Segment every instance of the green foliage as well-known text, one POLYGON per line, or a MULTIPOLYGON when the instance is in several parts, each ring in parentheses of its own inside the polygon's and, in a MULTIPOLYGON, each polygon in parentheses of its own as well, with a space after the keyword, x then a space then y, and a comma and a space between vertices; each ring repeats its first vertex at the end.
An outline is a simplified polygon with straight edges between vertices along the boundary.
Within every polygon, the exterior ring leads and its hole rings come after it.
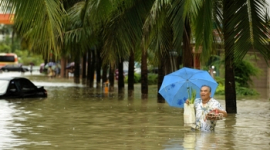
POLYGON ((217 95, 225 95, 225 86, 223 85, 218 85, 218 86, 215 93, 217 95))
POLYGON ((225 87, 224 82, 225 84, 225 79, 220 77, 216 77, 215 79, 218 84, 218 86, 216 90, 215 94, 220 95, 225 95, 225 87))
MULTIPOLYGON (((141 79, 141 75, 140 74, 134 73, 134 83, 140 83, 141 79)), ((125 76, 125 83, 128 83, 128 76, 125 76)))
POLYGON ((158 80, 158 74, 150 73, 148 75, 148 84, 151 85, 157 84, 158 80))
MULTIPOLYGON (((153 73, 149 73, 148 76, 148 84, 151 85, 156 85, 158 80, 158 75, 153 73)), ((134 75, 134 83, 140 83, 141 81, 141 75, 136 73, 134 75)), ((125 79, 125 83, 128 83, 128 76, 126 76, 125 79)))
POLYGON ((5 52, 3 53, 10 52, 11 52, 11 47, 8 45, 4 43, 0 43, 0 52, 5 52))
POLYGON ((7 35, 11 34, 13 29, 11 25, 4 25, 0 27, 0 31, 6 35, 4 40, 0 41, 0 52, 6 53, 10 53, 12 52, 17 54, 19 63, 20 63, 24 65, 29 65, 30 63, 34 63, 34 65, 38 65, 42 63, 43 61, 41 55, 32 54, 32 53, 27 50, 21 50, 21 40, 18 36, 14 36, 13 39, 13 43, 11 37, 7 35))
MULTIPOLYGON (((236 95, 239 96, 255 96, 260 94, 255 90, 250 88, 249 88, 241 86, 241 84, 237 82, 236 83, 236 95)), ((215 93, 217 95, 225 95, 225 79, 220 77, 216 77, 216 81, 218 82, 218 86, 215 93)))
POLYGON ((30 65, 30 63, 34 63, 32 64, 39 66, 43 61, 42 56, 40 55, 31 54, 28 50, 15 50, 15 52, 17 55, 19 59, 19 63, 23 64, 24 65, 30 65))
POLYGON ((134 83, 139 83, 141 80, 141 75, 136 73, 134 75, 134 83))
MULTIPOLYGON (((240 85, 236 86, 236 95, 239 96, 255 96, 260 94, 256 91, 256 90, 245 87, 239 86, 240 85)), ((237 82, 236 85, 238 84, 237 82)))
POLYGON ((188 99, 190 100, 190 104, 194 104, 194 103, 196 96, 196 90, 192 88, 188 88, 188 99))
MULTIPOLYGON (((252 81, 251 77, 260 75, 261 71, 259 68, 254 65, 253 61, 255 56, 253 55, 246 55, 244 59, 242 61, 238 61, 235 65, 234 70, 235 68, 235 78, 236 92, 237 96, 244 95, 242 96, 247 96, 258 95, 258 93, 256 90, 249 88, 252 83, 252 81)), ((218 83, 219 84, 216 90, 215 94, 220 95, 225 95, 225 79, 218 76, 216 76, 215 79, 218 83)), ((224 60, 221 60, 216 57, 213 56, 213 60, 207 63, 207 66, 211 66, 214 65, 218 70, 215 71, 219 72, 224 72, 224 68, 219 66, 224 63, 224 60), (217 61, 212 61, 215 60, 217 61)), ((204 68, 207 69, 207 67, 204 68)))
POLYGON ((235 69, 234 67, 235 75, 235 81, 240 84, 239 85, 240 87, 244 87, 248 88, 251 83, 252 85, 252 81, 251 76, 257 76, 261 73, 261 69, 260 71, 259 67, 256 67, 253 65, 251 60, 255 57, 248 54, 244 59, 243 61, 239 61, 239 62, 235 64, 235 69))

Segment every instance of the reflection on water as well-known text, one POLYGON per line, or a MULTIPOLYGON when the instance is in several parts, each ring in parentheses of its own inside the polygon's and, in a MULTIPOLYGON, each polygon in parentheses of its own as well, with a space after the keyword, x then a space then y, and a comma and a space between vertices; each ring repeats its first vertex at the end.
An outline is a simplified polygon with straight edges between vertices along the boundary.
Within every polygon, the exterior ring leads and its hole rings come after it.
MULTIPOLYGON (((156 87, 150 87, 149 91, 153 93, 148 100, 140 100, 140 87, 135 87, 134 99, 127 98, 127 92, 120 98, 117 93, 103 94, 101 89, 92 89, 79 85, 72 84, 72 80, 63 81, 59 79, 50 79, 34 76, 30 77, 36 85, 44 85, 48 92, 48 98, 42 99, 24 99, 0 100, 0 149, 25 149, 29 150, 44 149, 91 149, 102 150, 106 149, 117 150, 122 149, 135 150, 139 149, 154 150, 205 149, 269 149, 270 143, 270 105, 268 100, 241 100, 237 102, 238 106, 238 114, 234 115, 229 115, 227 119, 217 122, 216 132, 212 133, 203 133, 196 131, 192 131, 183 125, 183 110, 170 107, 166 104, 162 104, 156 103, 156 87)), ((224 100, 219 100, 224 107, 224 100)))

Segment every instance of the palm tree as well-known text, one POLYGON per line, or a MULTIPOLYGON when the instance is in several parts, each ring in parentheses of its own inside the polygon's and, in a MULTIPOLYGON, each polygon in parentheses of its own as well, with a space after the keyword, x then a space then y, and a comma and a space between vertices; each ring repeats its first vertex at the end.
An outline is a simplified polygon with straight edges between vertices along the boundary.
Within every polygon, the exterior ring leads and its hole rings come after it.
POLYGON ((42 1, 34 0, 35 1, 28 0, 24 1, 14 0, 5 1, 7 0, 0 0, 2 8, 8 8, 12 11, 9 13, 14 13, 14 19, 15 21, 14 26, 18 34, 26 41, 33 51, 43 55, 49 58, 49 53, 52 49, 55 57, 59 56, 61 48, 61 44, 63 41, 63 36, 62 36, 64 24, 63 18, 66 14, 64 9, 62 6, 60 1, 54 1, 40 0, 42 1), (31 8, 35 5, 35 9, 31 8))
MULTIPOLYGON (((265 1, 255 0, 240 1, 216 0, 214 1, 192 1, 195 3, 191 3, 184 1, 174 1, 172 14, 174 21, 173 25, 175 28, 176 36, 178 37, 182 35, 182 28, 177 28, 177 21, 183 19, 183 16, 177 14, 178 10, 183 10, 184 16, 188 15, 191 20, 193 30, 197 49, 201 44, 203 48, 202 53, 203 59, 208 58, 212 48, 213 35, 212 35, 214 23, 218 26, 216 27, 224 41, 225 57, 225 91, 226 109, 228 113, 237 113, 236 104, 236 98, 234 74, 234 63, 242 59, 251 48, 260 52, 267 61, 270 58, 268 44, 266 41, 269 27, 266 23, 266 21, 263 17, 266 4, 265 1)), ((176 43, 180 44, 181 40, 177 40, 176 43)))
POLYGON ((254 0, 244 1, 235 1, 232 3, 227 0, 223 0, 223 29, 225 52, 225 90, 226 108, 227 112, 232 113, 237 113, 236 98, 235 88, 234 69, 234 63, 236 63, 240 60, 242 60, 249 50, 253 49, 257 51, 262 54, 266 62, 270 59, 270 52, 267 41, 268 37, 269 25, 268 26, 266 20, 263 10, 266 10, 267 5, 265 1, 254 0))
MULTIPOLYGON (((158 68, 158 89, 156 90, 159 90, 166 72, 169 73, 177 69, 178 69, 178 67, 174 65, 173 60, 172 54, 175 52, 173 46, 173 34, 172 30, 171 21, 167 14, 170 5, 166 5, 166 3, 164 3, 162 8, 157 9, 156 5, 157 6, 158 6, 160 2, 159 1, 155 1, 152 8, 151 12, 145 23, 144 28, 144 33, 146 40, 145 45, 148 46, 148 53, 152 53, 153 55, 153 60, 154 64, 157 64, 158 68)), ((158 102, 162 103, 165 102, 162 96, 157 92, 158 100, 158 102)))
MULTIPOLYGON (((151 8, 153 0, 152 1, 134 0, 126 0, 124 1, 114 1, 114 5, 117 9, 112 10, 109 18, 105 21, 103 38, 104 42, 103 49, 103 57, 106 61, 111 63, 111 67, 120 63, 119 68, 119 76, 118 89, 121 90, 124 88, 123 74, 121 73, 123 68, 121 64, 123 60, 127 60, 130 56, 131 59, 134 51, 135 54, 135 50, 138 49, 137 46, 141 42, 142 32, 142 28, 145 17, 149 12, 148 10, 151 8)), ((129 90, 133 90, 132 85, 135 83, 131 83, 134 75, 134 71, 132 72, 134 66, 131 67, 133 68, 129 68, 130 72, 129 73, 129 90)), ((132 58, 131 61, 135 61, 132 58)), ((147 71, 146 74, 147 76, 147 71)))

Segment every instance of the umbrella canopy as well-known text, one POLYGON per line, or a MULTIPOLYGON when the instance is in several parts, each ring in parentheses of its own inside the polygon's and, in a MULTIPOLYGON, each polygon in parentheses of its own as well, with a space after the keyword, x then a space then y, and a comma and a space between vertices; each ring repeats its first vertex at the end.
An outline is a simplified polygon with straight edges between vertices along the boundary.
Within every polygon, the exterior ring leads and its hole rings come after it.
POLYGON ((50 65, 51 67, 55 66, 55 63, 54 62, 48 62, 45 66, 45 68, 48 68, 50 65))
POLYGON ((66 67, 66 69, 71 69, 76 65, 74 64, 76 63, 73 62, 69 63, 66 67))
POLYGON ((218 85, 217 83, 207 71, 200 70, 183 67, 183 68, 167 75, 164 78, 161 86, 159 90, 159 92, 164 98, 170 106, 176 107, 183 108, 185 102, 188 97, 188 92, 191 88, 192 89, 196 90, 196 98, 200 98, 200 88, 204 85, 211 87, 211 97, 213 97, 215 92, 218 85))

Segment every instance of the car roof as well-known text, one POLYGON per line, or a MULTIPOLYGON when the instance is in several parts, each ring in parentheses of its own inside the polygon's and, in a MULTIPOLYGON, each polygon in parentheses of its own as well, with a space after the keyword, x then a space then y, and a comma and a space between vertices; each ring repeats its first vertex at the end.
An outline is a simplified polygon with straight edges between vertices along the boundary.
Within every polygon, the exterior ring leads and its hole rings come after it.
POLYGON ((0 77, 0 80, 10 80, 8 81, 15 79, 28 79, 24 77, 0 77))

